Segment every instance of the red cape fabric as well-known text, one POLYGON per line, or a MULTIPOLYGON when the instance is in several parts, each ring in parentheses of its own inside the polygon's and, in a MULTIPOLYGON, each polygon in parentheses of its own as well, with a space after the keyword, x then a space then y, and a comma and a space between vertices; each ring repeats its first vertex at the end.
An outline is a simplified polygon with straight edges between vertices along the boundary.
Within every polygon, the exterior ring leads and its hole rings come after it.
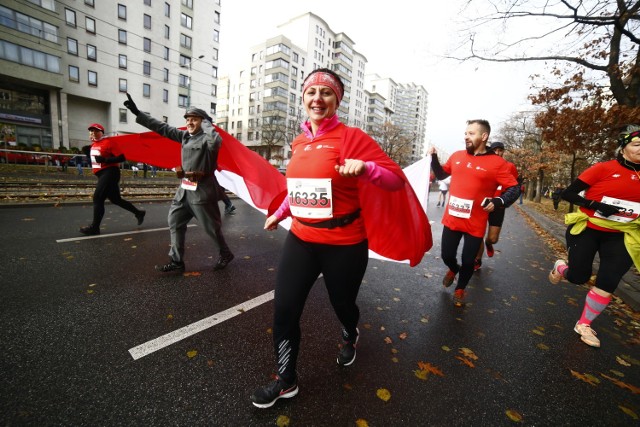
MULTIPOLYGON (((371 160, 402 177, 405 182, 404 189, 391 192, 383 190, 368 182, 361 182, 360 203, 369 241, 369 249, 384 257, 398 261, 408 260, 411 266, 419 264, 425 254, 432 246, 432 239, 429 221, 415 193, 402 169, 383 152, 379 146, 360 142, 366 135, 359 128, 347 128, 344 158, 364 158, 371 160)), ((256 207, 267 210, 269 216, 279 207, 287 192, 286 181, 283 175, 262 157, 245 146, 235 138, 216 126, 216 131, 223 137, 218 159, 218 168, 235 173, 242 178, 256 207)), ((130 161, 136 161, 163 168, 173 168, 181 164, 181 143, 165 138, 154 132, 145 133, 116 136, 111 138, 119 151, 130 161)))
MULTIPOLYGON (((249 149, 232 136, 214 125, 216 131, 222 136, 222 142, 218 157, 218 169, 229 171, 241 176, 256 207, 272 212, 276 210, 286 194, 286 181, 283 175, 273 166, 257 153, 249 149)), ((125 155, 126 160, 145 163, 158 167, 171 169, 181 164, 181 143, 165 138, 154 132, 145 132, 145 133, 116 136, 110 138, 116 146, 118 151, 125 155)))
POLYGON ((424 255, 433 245, 430 225, 427 216, 406 176, 400 167, 383 152, 379 146, 366 143, 362 140, 369 137, 359 128, 346 127, 343 153, 343 159, 365 159, 370 160, 400 176, 405 182, 403 189, 396 191, 386 191, 369 182, 360 181, 360 203, 371 250, 387 258, 399 261, 408 260, 412 267, 420 263, 424 255))

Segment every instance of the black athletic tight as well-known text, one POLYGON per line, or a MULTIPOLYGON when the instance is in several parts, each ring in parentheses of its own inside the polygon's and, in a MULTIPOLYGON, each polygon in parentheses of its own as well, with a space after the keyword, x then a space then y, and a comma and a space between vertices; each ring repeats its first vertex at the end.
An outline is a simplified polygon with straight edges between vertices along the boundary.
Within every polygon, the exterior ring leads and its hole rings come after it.
MULTIPOLYGON (((309 292, 321 273, 333 308, 339 320, 350 337, 355 337, 359 316, 359 309, 355 302, 368 264, 368 244, 367 239, 355 245, 330 245, 305 242, 296 237, 293 233, 289 233, 285 241, 278 271, 275 292, 274 332, 274 344, 278 366, 278 373, 283 380, 290 383, 296 380, 296 365, 301 333, 299 324, 309 292)), ((332 331, 318 331, 324 334, 332 331)), ((337 330, 335 336, 340 336, 337 330)))

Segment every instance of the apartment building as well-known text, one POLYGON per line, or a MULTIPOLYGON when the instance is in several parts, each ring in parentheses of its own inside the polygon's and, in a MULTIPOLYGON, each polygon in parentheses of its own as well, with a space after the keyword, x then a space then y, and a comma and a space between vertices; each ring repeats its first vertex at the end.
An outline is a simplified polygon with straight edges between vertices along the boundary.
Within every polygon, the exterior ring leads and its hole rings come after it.
POLYGON ((366 123, 367 97, 363 86, 367 59, 354 49, 354 43, 345 33, 335 33, 323 19, 312 13, 307 13, 291 19, 276 28, 280 34, 252 47, 247 55, 248 60, 229 76, 223 77, 227 99, 221 100, 225 109, 218 114, 217 124, 276 165, 284 166, 290 156, 290 145, 293 139, 300 131, 299 125, 307 118, 302 103, 302 83, 307 74, 316 68, 330 68, 339 74, 345 85, 345 93, 338 113, 342 121, 349 125, 364 128, 366 123))
POLYGON ((8 143, 41 148, 80 147, 87 144, 87 124, 101 122, 110 134, 140 132, 144 129, 135 123, 135 117, 122 106, 127 92, 131 94, 140 109, 176 125, 182 124, 184 110, 189 104, 201 107, 215 115, 217 106, 218 60, 221 9, 220 0, 142 0, 134 2, 119 0, 13 0, 0 6, 0 127, 8 143))
POLYGON ((412 151, 412 160, 417 160, 423 156, 426 126, 427 94, 423 88, 414 84, 400 85, 392 79, 366 73, 367 58, 355 49, 355 41, 343 32, 336 32, 320 17, 312 13, 305 13, 277 26, 278 35, 256 45, 247 54, 247 60, 228 76, 221 77, 221 85, 225 93, 219 92, 220 105, 217 124, 235 136, 239 140, 278 166, 285 166, 290 156, 290 144, 299 131, 299 125, 307 118, 302 103, 301 85, 306 75, 316 68, 329 68, 339 74, 345 85, 345 93, 338 111, 339 118, 349 126, 358 127, 369 132, 387 122, 405 126, 408 135, 415 135, 412 151))

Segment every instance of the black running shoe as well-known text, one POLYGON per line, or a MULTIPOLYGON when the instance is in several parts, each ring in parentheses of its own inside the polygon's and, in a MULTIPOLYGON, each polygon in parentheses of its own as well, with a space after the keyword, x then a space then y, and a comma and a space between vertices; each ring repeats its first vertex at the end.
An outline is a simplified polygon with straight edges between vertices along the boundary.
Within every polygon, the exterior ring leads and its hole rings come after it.
POLYGON ((100 235, 100 231, 98 227, 88 226, 83 226, 85 227, 81 227, 79 230, 82 234, 90 236, 93 235, 100 235))
POLYGON ((290 384, 286 383, 278 377, 279 378, 266 386, 256 389, 251 398, 253 405, 259 408, 268 408, 274 405, 277 400, 281 398, 291 398, 297 395, 299 390, 296 383, 290 384))
POLYGON ((348 340, 347 332, 343 329, 342 333, 344 342, 341 346, 337 359, 337 364, 344 366, 348 366, 352 364, 355 360, 356 356, 356 349, 359 338, 359 330, 357 327, 356 330, 357 336, 356 334, 355 340, 348 340))
POLYGON ((138 226, 142 224, 144 220, 146 213, 146 211, 142 210, 141 209, 140 213, 136 214, 137 224, 138 226))
POLYGON ((172 260, 167 264, 163 265, 156 265, 155 268, 157 270, 164 273, 169 272, 179 271, 182 272, 185 270, 185 265, 183 262, 179 263, 172 260))
POLYGON ((217 271, 226 268, 226 267, 234 258, 234 254, 230 253, 226 255, 221 255, 218 259, 213 269, 215 271, 217 271))
POLYGON ((225 214, 232 214, 236 209, 237 208, 233 205, 229 205, 231 206, 225 207, 225 214))

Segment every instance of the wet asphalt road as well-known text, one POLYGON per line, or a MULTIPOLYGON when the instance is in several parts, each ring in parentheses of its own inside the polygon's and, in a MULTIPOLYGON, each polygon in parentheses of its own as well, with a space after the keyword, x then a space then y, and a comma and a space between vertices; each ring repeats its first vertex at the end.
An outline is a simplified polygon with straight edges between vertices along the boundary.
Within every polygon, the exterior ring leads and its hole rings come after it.
POLYGON ((2 232, 0 339, 4 355, 0 364, 0 424, 10 426, 72 425, 77 426, 150 425, 255 426, 269 425, 318 426, 366 425, 373 426, 508 426, 519 420, 524 425, 637 425, 640 411, 638 324, 622 306, 613 305, 593 324, 603 343, 599 350, 583 344, 572 328, 582 309, 586 288, 565 283, 553 287, 546 276, 556 256, 545 241, 527 224, 516 208, 509 209, 497 251, 473 277, 464 309, 452 307, 452 289, 444 290, 440 283, 446 269, 439 258, 441 208, 429 207, 435 246, 418 267, 371 259, 359 297, 361 338, 355 365, 341 369, 335 362, 341 331, 320 278, 308 301, 302 322, 303 338, 299 363, 299 395, 265 410, 254 408, 248 399, 254 388, 267 382, 274 368, 270 331, 273 305, 270 299, 285 231, 263 232, 263 215, 236 199, 237 214, 225 217, 224 232, 237 258, 224 271, 211 271, 217 254, 194 220, 187 234, 187 275, 160 275, 152 267, 167 260, 169 235, 165 225, 169 203, 135 203, 148 211, 144 225, 137 227, 132 214, 108 204, 100 238, 74 240, 91 216, 91 205, 67 205, 0 209, 2 232), (168 335, 206 318, 211 325, 168 344, 168 335), (150 352, 136 359, 129 350, 138 348, 150 352), (253 307, 237 305, 262 297, 253 307))

